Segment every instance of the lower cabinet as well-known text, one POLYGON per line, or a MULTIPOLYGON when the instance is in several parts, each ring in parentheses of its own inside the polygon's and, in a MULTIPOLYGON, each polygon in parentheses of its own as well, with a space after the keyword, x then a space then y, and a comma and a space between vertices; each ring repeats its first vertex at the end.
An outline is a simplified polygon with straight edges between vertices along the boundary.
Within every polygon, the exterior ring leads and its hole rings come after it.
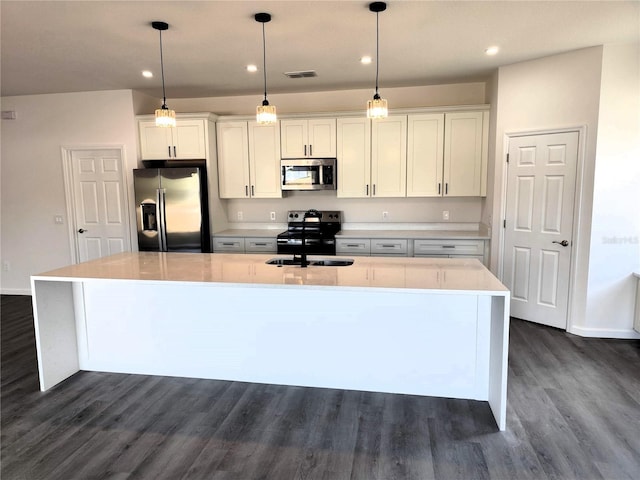
POLYGON ((336 255, 363 256, 399 256, 457 258, 475 258, 485 263, 487 243, 485 240, 433 239, 404 239, 338 238, 336 242, 336 255))
POLYGON ((262 237, 218 237, 214 236, 213 243, 213 253, 277 253, 277 245, 276 238, 262 237))

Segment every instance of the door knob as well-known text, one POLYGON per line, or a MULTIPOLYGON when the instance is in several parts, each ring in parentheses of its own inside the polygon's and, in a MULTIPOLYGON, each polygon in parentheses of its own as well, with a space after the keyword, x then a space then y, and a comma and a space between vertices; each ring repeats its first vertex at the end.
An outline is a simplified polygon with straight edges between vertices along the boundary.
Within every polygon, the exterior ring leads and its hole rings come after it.
POLYGON ((558 244, 564 247, 568 246, 569 244, 570 243, 566 240, 561 240, 563 241, 552 241, 552 243, 558 244))
POLYGON ((86 232, 88 230, 86 230, 82 228, 81 227, 78 231, 78 233, 80 233, 81 234, 86 232))

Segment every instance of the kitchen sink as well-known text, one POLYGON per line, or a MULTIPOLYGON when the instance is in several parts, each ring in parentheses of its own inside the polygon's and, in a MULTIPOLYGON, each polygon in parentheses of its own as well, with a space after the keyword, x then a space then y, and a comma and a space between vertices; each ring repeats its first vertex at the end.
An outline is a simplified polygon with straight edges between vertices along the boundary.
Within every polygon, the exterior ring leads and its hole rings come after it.
MULTIPOLYGON (((354 263, 354 259, 311 259, 307 261, 307 266, 331 266, 335 267, 340 266, 349 266, 354 263)), ((265 262, 266 264, 280 266, 300 266, 302 261, 298 258, 274 258, 265 262)))

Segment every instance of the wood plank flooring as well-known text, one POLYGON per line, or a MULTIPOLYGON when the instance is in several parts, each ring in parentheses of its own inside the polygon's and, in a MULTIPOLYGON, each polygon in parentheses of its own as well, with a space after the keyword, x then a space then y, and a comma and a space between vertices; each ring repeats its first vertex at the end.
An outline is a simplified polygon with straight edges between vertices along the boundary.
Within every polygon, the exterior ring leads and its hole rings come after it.
POLYGON ((515 319, 511 323, 507 432, 498 432, 487 403, 474 401, 206 380, 87 372, 81 372, 46 393, 39 392, 31 305, 29 296, 1 296, 1 480, 148 479, 278 480, 301 479, 423 480, 428 479, 640 479, 640 341, 587 339, 515 319))

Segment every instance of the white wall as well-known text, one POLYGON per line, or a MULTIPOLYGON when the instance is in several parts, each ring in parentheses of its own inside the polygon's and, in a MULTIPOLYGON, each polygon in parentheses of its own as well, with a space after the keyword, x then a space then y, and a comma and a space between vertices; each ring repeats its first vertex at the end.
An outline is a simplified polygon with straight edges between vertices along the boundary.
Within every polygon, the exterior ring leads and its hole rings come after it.
MULTIPOLYGON (((470 105, 484 104, 486 102, 484 81, 474 83, 466 83, 410 87, 382 88, 380 94, 388 100, 390 109, 435 106, 470 105)), ((268 95, 269 102, 277 107, 278 114, 344 111, 366 111, 366 103, 373 95, 372 89, 360 89, 358 90, 349 90, 268 95)), ((207 111, 222 115, 253 115, 263 99, 257 90, 256 95, 183 99, 168 99, 167 104, 177 112, 190 112, 207 111)), ((142 113, 154 113, 150 110, 142 113)))
POLYGON ((61 150, 61 146, 105 145, 125 147, 125 170, 130 173, 136 165, 136 143, 132 93, 128 90, 62 94, 2 97, 2 110, 15 110, 17 120, 2 120, 1 169, 1 257, 3 262, 9 262, 10 270, 1 272, 1 293, 30 294, 29 276, 72 263, 68 234, 61 150), (54 224, 54 215, 64 215, 64 225, 54 224))
POLYGON ((600 336, 602 332, 619 331, 621 336, 632 329, 634 310, 636 280, 631 275, 632 271, 640 271, 640 44, 630 45, 609 45, 604 47, 603 54, 593 201, 586 316, 583 325, 576 326, 576 332, 586 335, 600 336))
MULTIPOLYGON (((614 79, 626 62, 617 55, 628 56, 630 51, 612 53, 611 64, 603 76, 604 47, 599 46, 503 67, 498 70, 497 84, 494 177, 490 181, 486 203, 492 218, 493 235, 491 249, 491 269, 499 274, 502 230, 506 137, 510 133, 584 126, 587 134, 581 139, 582 155, 578 175, 580 214, 576 221, 578 241, 573 245, 575 277, 572 286, 568 331, 579 334, 615 337, 635 336, 631 330, 631 321, 628 315, 628 289, 625 277, 630 271, 631 265, 628 256, 614 256, 606 259, 606 264, 590 266, 592 253, 606 255, 600 246, 592 252, 591 241, 601 241, 603 229, 609 231, 608 220, 603 222, 598 212, 604 213, 615 203, 636 204, 636 210, 619 208, 620 218, 615 222, 615 226, 630 225, 627 229, 616 231, 617 236, 627 232, 638 222, 637 204, 632 195, 634 188, 627 186, 626 174, 616 178, 611 173, 604 158, 600 165, 600 155, 615 154, 610 147, 599 147, 600 128, 608 128, 607 123, 616 117, 622 103, 622 115, 632 116, 634 107, 637 115, 637 100, 631 100, 628 95, 629 86, 634 80, 633 68, 623 75, 623 80, 614 79), (604 280, 607 295, 615 292, 615 296, 603 303, 601 295, 587 286, 595 274, 595 283, 602 285, 601 279, 607 278, 606 269, 626 271, 625 276, 604 280), (605 190, 594 195, 594 185, 605 190), (600 114, 601 102, 612 106, 603 105, 603 118, 600 114), (587 305, 595 310, 588 313, 587 305), (613 113, 604 113, 610 109, 613 113)), ((622 133, 605 134, 606 141, 614 145, 618 139, 626 144, 617 144, 618 151, 637 148, 637 142, 626 143, 634 133, 625 127, 622 133)), ((614 161, 627 168, 633 163, 625 155, 614 161)), ((489 213, 485 211, 482 218, 487 218, 489 213)), ((639 80, 635 73, 636 88, 639 80)))

